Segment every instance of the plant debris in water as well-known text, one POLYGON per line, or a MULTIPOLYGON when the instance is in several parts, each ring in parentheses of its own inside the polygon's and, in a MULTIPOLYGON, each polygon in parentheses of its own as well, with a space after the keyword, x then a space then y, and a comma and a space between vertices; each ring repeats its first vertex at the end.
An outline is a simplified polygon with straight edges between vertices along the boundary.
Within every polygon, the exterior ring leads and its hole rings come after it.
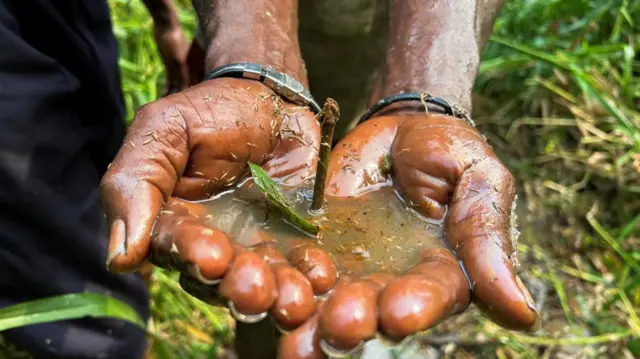
POLYGON ((259 166, 252 163, 248 163, 255 184, 265 196, 270 205, 280 211, 282 214, 290 224, 305 232, 315 235, 319 232, 319 227, 308 221, 294 210, 293 207, 282 193, 273 179, 259 166))

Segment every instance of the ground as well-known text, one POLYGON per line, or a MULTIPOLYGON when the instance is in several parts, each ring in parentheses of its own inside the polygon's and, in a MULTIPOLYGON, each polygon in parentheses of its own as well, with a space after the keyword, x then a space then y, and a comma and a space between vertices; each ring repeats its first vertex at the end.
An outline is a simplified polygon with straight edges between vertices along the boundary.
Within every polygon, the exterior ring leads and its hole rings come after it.
MULTIPOLYGON (((640 37, 640 2, 631 0, 509 0, 496 24, 494 34, 484 54, 474 100, 474 120, 517 179, 520 192, 519 219, 522 235, 519 242, 520 272, 543 311, 544 328, 534 335, 517 334, 502 330, 479 315, 473 308, 463 315, 450 319, 422 337, 423 342, 433 344, 431 351, 450 358, 631 358, 640 356, 640 321, 637 313, 640 306, 640 115, 637 111, 640 98, 640 58, 637 54, 640 37)), ((233 323, 221 309, 209 307, 183 293, 170 273, 156 270, 153 288, 153 355, 157 358, 213 358, 222 353, 233 334, 233 323)), ((151 34, 152 23, 141 1, 110 0, 121 53, 120 61, 129 119, 137 107, 158 97, 163 85, 163 70, 151 34)), ((187 3, 182 1, 181 18, 190 35, 196 21, 187 3)), ((423 357, 405 353, 402 357, 423 357)))

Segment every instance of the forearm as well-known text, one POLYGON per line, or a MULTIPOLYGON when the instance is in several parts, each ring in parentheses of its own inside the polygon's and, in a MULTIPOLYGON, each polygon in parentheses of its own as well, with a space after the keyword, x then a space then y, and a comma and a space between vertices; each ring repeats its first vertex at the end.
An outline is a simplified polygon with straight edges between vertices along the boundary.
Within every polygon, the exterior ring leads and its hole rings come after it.
POLYGON ((392 0, 391 4, 389 38, 385 62, 376 92, 372 97, 371 102, 403 92, 419 92, 426 91, 456 104, 465 109, 471 109, 471 93, 477 73, 481 52, 496 15, 504 0, 430 0, 426 1, 410 0, 392 0))
POLYGON ((272 67, 276 70, 286 73, 300 81, 306 86, 308 83, 298 43, 298 27, 297 0, 192 0, 198 14, 206 46, 205 68, 207 72, 216 67, 231 63, 242 62, 254 62, 272 67))
POLYGON ((157 28, 167 28, 179 26, 180 24, 175 7, 172 0, 143 0, 143 1, 149 12, 154 22, 154 26, 157 28))

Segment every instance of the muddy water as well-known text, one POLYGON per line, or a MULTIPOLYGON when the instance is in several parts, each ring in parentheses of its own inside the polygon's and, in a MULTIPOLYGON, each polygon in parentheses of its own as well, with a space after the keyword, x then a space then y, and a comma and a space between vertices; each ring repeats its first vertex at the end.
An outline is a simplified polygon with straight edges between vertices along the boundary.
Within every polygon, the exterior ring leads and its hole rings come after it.
POLYGON ((303 191, 293 196, 288 196, 301 215, 320 227, 320 231, 315 238, 307 235, 287 224, 277 211, 268 211, 263 201, 246 201, 235 190, 223 193, 203 203, 211 210, 208 223, 230 234, 236 242, 246 247, 251 247, 264 240, 275 241, 282 252, 286 254, 292 247, 305 241, 314 241, 332 254, 341 273, 358 276, 381 272, 396 274, 402 273, 417 263, 421 250, 428 247, 443 246, 441 224, 428 221, 420 216, 409 211, 390 186, 379 189, 357 198, 328 198, 323 213, 314 217, 307 212, 310 202, 310 191, 303 191))

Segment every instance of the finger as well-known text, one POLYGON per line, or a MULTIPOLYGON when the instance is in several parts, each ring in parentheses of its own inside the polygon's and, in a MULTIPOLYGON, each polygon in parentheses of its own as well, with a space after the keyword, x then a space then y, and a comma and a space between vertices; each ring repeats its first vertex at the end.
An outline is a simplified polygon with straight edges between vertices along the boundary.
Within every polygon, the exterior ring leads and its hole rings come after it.
POLYGON ((473 127, 458 119, 446 116, 413 116, 400 126, 392 150, 394 174, 398 187, 407 200, 423 215, 440 220, 446 212, 446 204, 450 203, 446 223, 447 237, 455 252, 462 260, 473 287, 474 302, 495 322, 509 329, 530 330, 539 326, 539 316, 527 291, 515 275, 513 260, 514 256, 512 212, 515 193, 513 179, 509 172, 499 161, 484 139, 473 127))
POLYGON ((410 205, 425 216, 437 220, 442 219, 446 212, 446 205, 457 181, 465 167, 467 158, 467 152, 475 150, 479 146, 477 141, 484 141, 480 135, 471 128, 466 128, 460 120, 443 116, 408 116, 399 129, 394 143, 391 150, 394 178, 396 184, 410 205))
POLYGON ((273 267, 278 295, 272 308, 271 313, 281 329, 290 330, 304 323, 315 311, 315 300, 312 286, 308 279, 294 267, 284 264, 279 264, 272 266, 273 267))
POLYGON ((377 316, 377 287, 372 281, 356 281, 339 283, 329 297, 320 312, 320 338, 326 342, 328 350, 347 351, 354 349, 365 341, 375 336, 378 325, 377 316))
POLYGON ((153 223, 160 210, 164 199, 168 198, 179 175, 186 165, 189 151, 185 119, 178 110, 182 104, 174 95, 142 107, 136 114, 132 125, 118 154, 102 179, 100 189, 101 199, 110 227, 110 241, 107 265, 110 270, 123 272, 134 271, 148 255, 149 237, 153 223), (166 105, 169 98, 174 105, 170 109, 166 105))
POLYGON ((320 126, 315 116, 304 107, 299 107, 287 104, 282 111, 283 120, 278 134, 279 140, 274 150, 268 156, 263 166, 266 172, 274 178, 279 179, 282 186, 297 187, 314 177, 318 161, 318 154, 320 139, 320 126))
POLYGON ((173 195, 182 198, 189 200, 196 200, 205 199, 226 188, 230 188, 236 184, 238 180, 244 176, 245 172, 246 163, 236 162, 228 160, 220 160, 213 158, 207 158, 208 154, 203 151, 197 151, 191 155, 189 167, 193 167, 195 169, 185 171, 185 175, 181 177, 174 190, 173 195))
POLYGON ((335 286, 338 276, 338 272, 332 257, 328 252, 314 244, 305 244, 303 243, 292 248, 289 252, 287 257, 290 263, 306 276, 310 282, 316 295, 323 295, 329 292, 335 286))
POLYGON ((165 202, 164 209, 171 211, 178 211, 183 212, 188 215, 202 220, 206 219, 209 214, 209 211, 206 206, 205 206, 200 203, 190 202, 174 197, 170 197, 166 203, 165 202))
POLYGON ((499 161, 491 158, 477 162, 465 170, 453 195, 447 225, 450 242, 463 262, 473 286, 474 299, 478 307, 495 322, 508 329, 536 331, 540 328, 540 316, 529 293, 515 273, 514 266, 516 239, 514 217, 515 188, 511 174, 499 161))
POLYGON ((375 273, 366 276, 362 278, 362 280, 369 281, 371 281, 378 291, 382 290, 389 283, 396 278, 392 275, 387 273, 375 273))
POLYGON ((280 340, 278 352, 278 358, 283 359, 323 359, 328 358, 320 348, 320 340, 318 327, 319 325, 319 315, 315 314, 302 325, 293 331, 284 335, 280 340))
POLYGON ((273 304, 277 295, 275 277, 270 267, 261 259, 259 255, 251 251, 246 251, 237 255, 220 284, 219 289, 219 293, 229 301, 229 306, 237 320, 245 317, 260 316, 267 312, 273 304))
POLYGON ((209 81, 181 93, 188 93, 188 101, 192 105, 194 118, 190 131, 190 143, 193 148, 188 162, 174 192, 175 196, 191 200, 204 199, 236 183, 247 171, 246 162, 263 163, 268 153, 272 152, 278 141, 277 135, 284 117, 277 111, 275 106, 282 106, 282 101, 272 101, 273 92, 259 82, 228 78, 215 80, 215 86, 205 86, 209 81))
POLYGON ((287 260, 279 249, 277 249, 276 245, 271 243, 267 243, 259 245, 254 248, 254 252, 260 256, 267 264, 271 265, 284 264, 288 264, 287 260))
POLYGON ((312 113, 305 107, 298 107, 287 103, 268 89, 244 85, 247 89, 242 97, 226 95, 224 90, 215 94, 205 93, 192 99, 194 106, 208 106, 215 115, 215 119, 200 118, 201 122, 215 124, 195 133, 192 138, 193 142, 202 144, 193 151, 184 175, 176 187, 175 195, 189 199, 200 199, 207 198, 219 191, 233 185, 247 173, 247 162, 262 164, 267 173, 287 186, 296 186, 313 176, 317 159, 315 149, 319 140, 319 126, 312 113))
POLYGON ((387 181, 388 174, 384 168, 384 160, 390 149, 398 127, 398 121, 394 118, 386 117, 373 119, 364 123, 348 133, 335 147, 332 151, 329 163, 325 193, 334 196, 346 197, 359 195, 376 185, 387 181))
POLYGON ((201 219, 187 215, 181 215, 175 211, 164 211, 158 218, 152 234, 151 260, 154 264, 187 272, 205 284, 214 284, 224 275, 233 257, 233 249, 229 238, 222 232, 203 223, 201 219))
POLYGON ((260 229, 253 229, 250 234, 251 238, 247 241, 252 244, 253 251, 272 268, 275 277, 277 297, 270 311, 280 329, 286 330, 290 330, 302 324, 312 315, 315 310, 315 300, 312 286, 308 279, 298 270, 290 265, 284 256, 276 246, 277 243, 272 234, 260 229))
POLYGON ((385 334, 392 339, 399 341, 407 336, 427 329, 449 315, 462 310, 468 306, 470 299, 469 285, 455 257, 447 250, 443 248, 431 248, 424 251, 425 255, 419 265, 411 269, 409 273, 390 282, 381 292, 379 298, 380 327, 385 334))

